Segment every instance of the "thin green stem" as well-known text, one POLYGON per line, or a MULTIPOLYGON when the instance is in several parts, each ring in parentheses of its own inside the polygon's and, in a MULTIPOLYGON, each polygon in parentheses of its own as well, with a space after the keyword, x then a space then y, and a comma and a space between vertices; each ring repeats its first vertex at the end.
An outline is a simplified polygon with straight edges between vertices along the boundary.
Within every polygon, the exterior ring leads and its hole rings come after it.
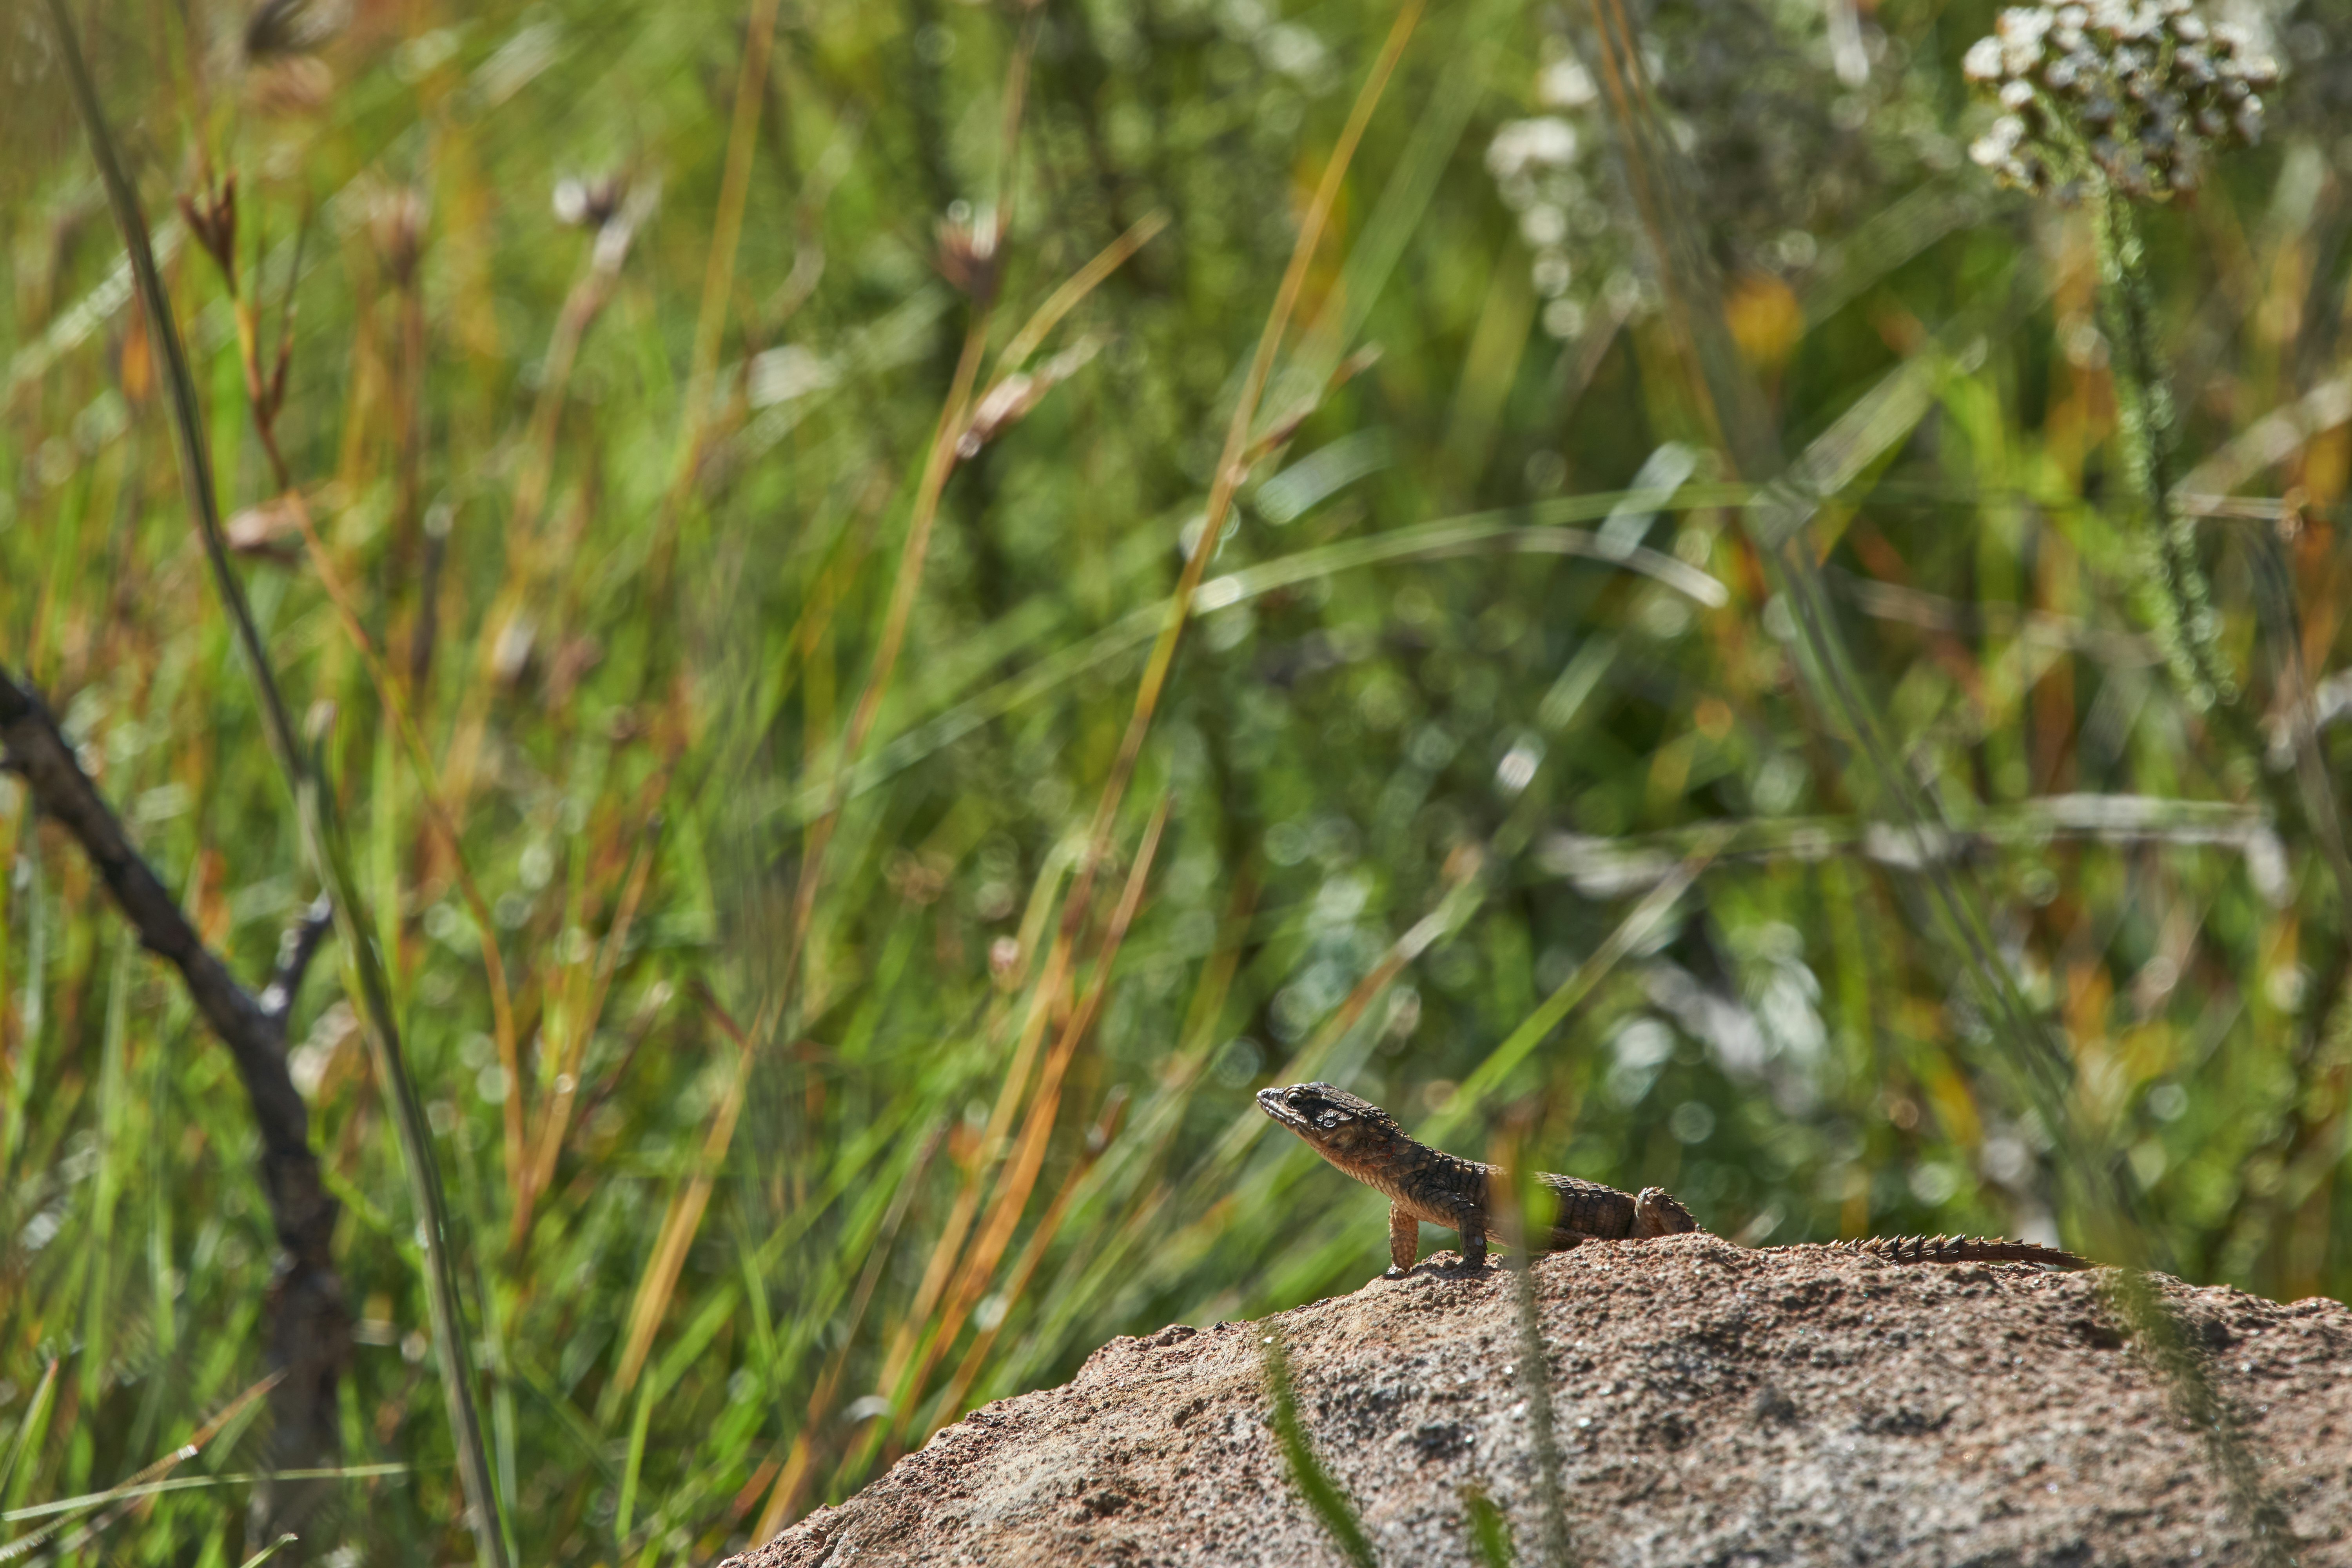
POLYGON ((2298 768, 2294 783, 2264 764, 2267 747, 2220 644, 2221 618, 2197 552, 2197 522, 2177 500, 2178 416, 2158 349, 2144 242, 2131 199, 2084 158, 2085 175, 2095 194, 2092 205, 2104 312, 2108 319, 2120 443, 2148 521, 2142 551, 2148 580, 2144 596, 2168 665, 2191 708, 2208 714, 2246 763, 2279 831, 2317 843, 2336 887, 2339 910, 2329 950, 2312 955, 2320 973, 2334 975, 2342 970, 2344 933, 2352 929, 2352 858, 2347 858, 2343 826, 2311 730, 2292 580, 2272 541, 2256 541, 2251 552, 2258 613, 2276 671, 2282 704, 2294 729, 2298 768))
POLYGON ((229 561, 196 390, 172 304, 162 282, 143 216, 121 163, 63 0, 47 0, 71 89, 123 240, 151 331, 160 346, 185 489, 214 576, 255 687, 269 743, 295 800, 301 837, 314 874, 330 894, 351 986, 361 995, 363 1033, 391 1105, 413 1196, 423 1222, 429 1315, 471 1528, 481 1562, 504 1568, 508 1558, 466 1353, 446 1207, 421 1104, 404 1066, 387 975, 348 861, 333 797, 301 751, 243 587, 229 561))
MULTIPOLYGON (((1975 884, 1942 866, 1920 868, 1929 907, 1997 1022, 1995 1036, 2027 1096, 2059 1141, 2058 1175, 2122 1261, 2151 1339, 2179 1339, 2172 1310, 2140 1277, 2160 1248, 2140 1190, 2108 1133, 2088 1112, 2074 1082, 2074 1064, 2059 1034, 2029 1001, 1996 945, 1975 884)), ((1634 26, 1622 0, 1592 0, 1602 95, 1620 133, 1621 153, 1667 285, 1670 311, 1690 342, 1700 388, 1742 478, 1754 478, 1779 465, 1778 444, 1759 390, 1733 351, 1715 284, 1681 196, 1687 183, 1662 175, 1677 159, 1673 144, 1659 133, 1641 67, 1634 26)), ((2223 726, 2245 723, 2219 654, 2217 619, 2194 556, 2194 530, 2170 501, 2171 405, 2154 369, 2153 335, 2135 224, 2110 198, 2099 210, 2102 259, 2115 328, 2127 449, 2162 525, 2154 549, 2176 662, 2197 708, 2218 710, 2223 726), (2210 692, 2198 701, 2197 681, 2210 692)), ((1807 511, 1801 503, 1778 521, 1754 507, 1746 515, 1772 584, 1791 614, 1799 668, 1828 712, 1843 717, 1871 778, 1901 818, 1922 826, 1937 825, 1941 812, 1902 767, 1832 617, 1817 563, 1798 535, 1807 511)), ((2181 1408, 2199 1420, 2240 1514, 2261 1541, 2270 1507, 2255 1458, 2223 1405, 2178 1362, 2158 1357, 2181 1408)), ((2256 775, 2275 807, 2281 792, 2259 768, 2256 775)), ((2115 195, 2093 178, 2104 199, 2115 195)))
POLYGON ((1534 1253, 1527 1237, 1550 1226, 1553 1215, 1531 1214, 1518 1138, 1510 1135, 1495 1152, 1496 1170, 1490 1184, 1490 1209, 1507 1249, 1506 1266, 1511 1275, 1517 1336, 1517 1367, 1528 1418, 1531 1445, 1538 1461, 1541 1533, 1540 1561, 1549 1568, 1578 1568, 1579 1561, 1569 1529, 1565 1503, 1565 1477, 1551 1389, 1551 1372, 1534 1276, 1534 1253))
POLYGON ((1298 1415, 1286 1348, 1279 1330, 1271 1326, 1263 1342, 1265 1368, 1272 1406, 1272 1424, 1291 1479, 1340 1552, 1354 1568, 1376 1568, 1378 1559, 1362 1525, 1359 1510, 1315 1455, 1298 1415))
POLYGON ((2119 436, 2132 480, 2150 515, 2144 543, 2148 582, 2147 608, 2168 662, 2192 707, 2201 711, 2236 703, 2239 689, 2219 644, 2221 626, 2211 590, 2197 557, 2196 524, 2172 500, 2178 433, 2175 406, 2157 354, 2152 301, 2145 270, 2145 246, 2130 199, 2094 170, 2092 208, 2104 309, 2114 350, 2111 365, 2117 403, 2119 436))
POLYGON ((1507 1521, 1489 1496, 1481 1488, 1465 1488, 1462 1495, 1473 1545, 1482 1568, 1513 1568, 1516 1559, 1507 1521))
POLYGON ((2202 1436, 2234 1510, 2252 1537, 2252 1561, 2264 1568, 2288 1568, 2295 1563, 2294 1532, 2283 1505, 2266 1485, 2246 1435, 2242 1413, 2214 1386, 2206 1357, 2184 1331, 2180 1317, 2164 1299, 2153 1275, 2136 1269, 2113 1270, 2104 1289, 2110 1309, 2164 1381, 2179 1418, 2202 1436))

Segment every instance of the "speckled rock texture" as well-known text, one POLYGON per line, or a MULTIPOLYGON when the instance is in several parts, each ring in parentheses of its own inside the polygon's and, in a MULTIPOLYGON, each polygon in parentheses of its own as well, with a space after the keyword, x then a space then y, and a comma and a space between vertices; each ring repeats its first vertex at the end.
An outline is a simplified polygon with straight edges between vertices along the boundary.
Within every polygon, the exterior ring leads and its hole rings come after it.
MULTIPOLYGON (((2176 1420, 2156 1374, 2118 1330, 2095 1275, 2046 1273, 2022 1264, 1906 1268, 1811 1247, 1748 1251, 1698 1235, 1588 1246, 1538 1262, 1539 1309, 1563 1444, 1568 1515, 1580 1558, 1591 1565, 1908 1564, 2201 1564, 2253 1561, 2201 1437, 2176 1420)), ((977 1410, 840 1507, 821 1510, 734 1565, 748 1568, 845 1568, 886 1564, 1343 1564, 1291 1486, 1267 1421, 1261 1341, 1277 1323, 1290 1350, 1302 1418, 1328 1468, 1356 1501, 1384 1564, 1471 1564, 1461 1490, 1474 1483, 1492 1494, 1512 1524, 1523 1563, 1534 1563, 1539 1509, 1510 1276, 1448 1273, 1445 1258, 1255 1325, 1177 1326, 1103 1346, 1071 1383, 977 1410)), ((2282 1305, 2225 1289, 2168 1287, 2312 1567, 2352 1563, 2352 1310, 2326 1299, 2282 1305)))

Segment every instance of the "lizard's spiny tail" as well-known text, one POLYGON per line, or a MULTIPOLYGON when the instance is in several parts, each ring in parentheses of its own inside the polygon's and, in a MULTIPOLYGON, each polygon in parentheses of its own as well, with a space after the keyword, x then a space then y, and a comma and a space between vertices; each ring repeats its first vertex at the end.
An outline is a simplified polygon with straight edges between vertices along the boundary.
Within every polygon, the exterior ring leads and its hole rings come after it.
POLYGON ((2095 1267, 2090 1260, 2066 1250, 2024 1242, 1996 1238, 1938 1236, 1931 1238, 1916 1237, 1873 1237, 1834 1244, 1841 1249, 1903 1264, 2012 1261, 2036 1263, 2066 1269, 2084 1269, 2095 1267))

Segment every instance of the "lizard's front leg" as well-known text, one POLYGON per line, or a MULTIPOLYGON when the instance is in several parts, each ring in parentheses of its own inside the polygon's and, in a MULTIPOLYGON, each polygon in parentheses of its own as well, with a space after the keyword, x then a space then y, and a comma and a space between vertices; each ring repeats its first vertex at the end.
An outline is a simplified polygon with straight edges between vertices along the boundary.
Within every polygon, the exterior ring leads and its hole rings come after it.
POLYGON ((1400 1279, 1413 1268, 1417 1260, 1419 1238, 1419 1220, 1399 1203, 1391 1202, 1389 1225, 1391 1264, 1383 1278, 1400 1279))

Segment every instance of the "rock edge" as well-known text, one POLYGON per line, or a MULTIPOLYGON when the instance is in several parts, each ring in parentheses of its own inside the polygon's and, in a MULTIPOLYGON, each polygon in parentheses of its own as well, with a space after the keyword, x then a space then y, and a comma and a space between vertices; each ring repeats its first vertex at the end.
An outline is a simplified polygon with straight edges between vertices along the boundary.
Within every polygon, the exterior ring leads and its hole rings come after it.
MULTIPOLYGON (((1898 1266, 1817 1247, 1746 1251, 1708 1235, 1588 1246, 1538 1261, 1537 1277, 1574 1543, 1585 1563, 1651 1567, 1777 1563, 2208 1564, 2252 1558, 2200 1437, 2173 1418, 2160 1382, 2119 1331, 2097 1275, 2052 1273, 2023 1265, 1898 1266)), ((1471 1564, 1461 1489, 1475 1484, 1496 1500, 1532 1563, 1538 1507, 1510 1276, 1496 1267, 1470 1276, 1437 1258, 1412 1273, 1251 1324, 1180 1325, 1102 1346, 1071 1383, 978 1409, 839 1507, 821 1510, 724 1568, 845 1568, 845 1564, 1343 1564, 1290 1485, 1266 1419, 1261 1342, 1277 1327, 1290 1351, 1301 1417, 1328 1468, 1357 1503, 1382 1563, 1471 1564)), ((2310 1564, 2352 1564, 2352 1309, 2321 1298, 2293 1304, 2166 1282, 2310 1564)))

